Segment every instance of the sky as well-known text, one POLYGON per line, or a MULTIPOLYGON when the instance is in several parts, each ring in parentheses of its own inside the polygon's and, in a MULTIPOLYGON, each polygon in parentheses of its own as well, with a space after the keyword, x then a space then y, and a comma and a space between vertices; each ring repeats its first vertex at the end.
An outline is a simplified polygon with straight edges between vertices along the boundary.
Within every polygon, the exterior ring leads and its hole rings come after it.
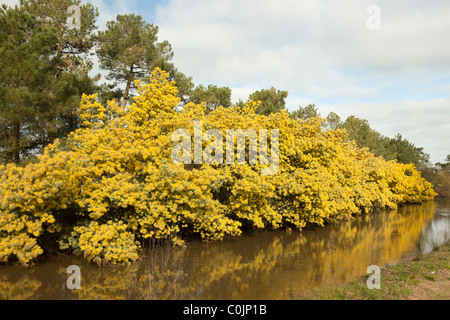
MULTIPOLYGON (((179 71, 192 78, 195 84, 226 86, 232 88, 232 101, 247 100, 249 94, 257 90, 275 88, 289 93, 286 103, 289 111, 313 103, 324 118, 333 110, 344 120, 351 115, 368 120, 373 129, 388 137, 393 137, 398 133, 431 155, 431 162, 442 162, 450 151, 450 1, 446 0, 333 0, 161 0, 157 1, 131 0, 83 0, 94 4, 99 10, 98 25, 101 29, 118 14, 131 13, 140 14, 146 21, 159 27, 159 41, 167 40, 172 46, 174 53, 173 62, 179 71)), ((0 3, 15 4, 16 0, 0 0, 0 3)))

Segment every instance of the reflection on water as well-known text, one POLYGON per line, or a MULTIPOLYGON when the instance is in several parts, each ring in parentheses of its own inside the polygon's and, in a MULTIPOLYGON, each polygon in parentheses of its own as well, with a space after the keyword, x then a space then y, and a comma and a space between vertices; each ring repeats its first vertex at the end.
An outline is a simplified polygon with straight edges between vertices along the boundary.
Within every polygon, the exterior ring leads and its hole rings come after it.
POLYGON ((81 258, 62 256, 49 257, 31 269, 14 266, 0 266, 0 299, 282 299, 293 293, 314 288, 348 281, 365 273, 369 264, 381 265, 397 260, 417 247, 426 253, 450 237, 450 205, 431 202, 423 205, 404 206, 396 212, 392 211, 360 216, 352 220, 334 225, 300 232, 278 231, 258 231, 215 244, 190 242, 185 250, 166 246, 146 250, 144 258, 130 267, 112 268, 100 268, 87 262, 81 258), (81 268, 81 290, 69 290, 66 286, 68 275, 65 268, 74 264, 81 268))
POLYGON ((450 207, 444 208, 440 207, 436 209, 436 214, 434 219, 428 225, 424 226, 423 234, 420 241, 420 246, 421 252, 425 254, 431 252, 435 248, 441 245, 446 242, 450 239, 450 207))

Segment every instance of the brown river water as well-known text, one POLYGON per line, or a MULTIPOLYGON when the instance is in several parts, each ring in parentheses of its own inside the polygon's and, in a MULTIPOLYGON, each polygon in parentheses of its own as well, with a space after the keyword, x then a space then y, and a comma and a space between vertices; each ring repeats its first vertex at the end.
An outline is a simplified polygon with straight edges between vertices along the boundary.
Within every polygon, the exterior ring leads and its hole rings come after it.
POLYGON ((350 281, 365 274, 370 265, 382 266, 412 254, 427 253, 450 238, 450 202, 431 202, 421 205, 406 205, 395 211, 384 211, 358 216, 351 220, 325 226, 306 229, 300 232, 284 230, 247 232, 239 237, 227 239, 219 243, 209 244, 192 241, 187 243, 186 248, 174 248, 170 246, 147 248, 142 259, 129 267, 101 267, 87 262, 81 257, 59 255, 45 258, 34 267, 26 268, 12 265, 0 266, 0 299, 177 299, 240 299, 286 299, 294 296, 300 292, 350 281), (66 271, 70 265, 78 266, 80 273, 80 288, 70 289, 71 274, 66 271))

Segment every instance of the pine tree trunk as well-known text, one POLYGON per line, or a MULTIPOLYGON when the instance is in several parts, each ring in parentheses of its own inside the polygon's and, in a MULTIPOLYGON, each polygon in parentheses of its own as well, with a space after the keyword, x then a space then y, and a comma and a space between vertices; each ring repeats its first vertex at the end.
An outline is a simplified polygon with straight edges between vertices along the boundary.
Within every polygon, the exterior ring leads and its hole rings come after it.
POLYGON ((20 162, 20 121, 19 119, 15 119, 14 122, 14 147, 12 157, 14 159, 12 159, 14 163, 19 164, 20 162))
POLYGON ((133 79, 134 64, 133 66, 133 63, 130 67, 126 89, 124 94, 122 108, 125 109, 128 101, 129 99, 129 92, 131 87, 131 83, 133 79))
MULTIPOLYGON (((62 69, 63 67, 61 61, 63 49, 64 49, 63 44, 61 41, 58 47, 57 53, 56 55, 58 63, 57 64, 57 70, 54 76, 55 80, 57 80, 59 76, 59 75, 63 69, 62 69)), ((60 39, 61 37, 61 35, 57 35, 59 36, 60 39)))

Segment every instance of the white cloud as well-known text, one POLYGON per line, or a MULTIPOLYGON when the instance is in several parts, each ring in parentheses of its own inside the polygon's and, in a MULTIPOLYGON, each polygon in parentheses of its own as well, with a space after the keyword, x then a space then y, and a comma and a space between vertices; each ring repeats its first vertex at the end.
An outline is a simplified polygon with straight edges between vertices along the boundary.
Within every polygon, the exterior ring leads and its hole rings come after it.
POLYGON ((450 41, 447 41, 450 28, 450 3, 446 0, 432 0, 425 2, 418 0, 389 1, 385 0, 304 1, 238 0, 171 0, 157 6, 155 23, 160 27, 159 38, 171 42, 175 54, 174 63, 182 72, 193 77, 195 83, 224 85, 232 88, 234 101, 245 98, 253 91, 272 87, 289 91, 288 103, 289 109, 315 102, 320 111, 334 111, 344 117, 352 114, 368 119, 372 126, 383 134, 392 136, 399 132, 417 146, 425 146, 425 151, 431 153, 433 161, 441 161, 442 156, 449 153, 450 115, 448 74, 450 74, 450 41), (366 25, 368 5, 378 4, 381 14, 381 30, 369 30, 366 25))
MULTIPOLYGON (((419 3, 403 2, 403 6, 394 5, 389 2, 381 2, 382 24, 381 30, 369 31, 366 26, 368 1, 341 1, 337 2, 315 1, 227 1, 171 0, 167 6, 159 6, 156 16, 160 31, 160 35, 172 43, 176 54, 176 62, 198 78, 208 80, 213 79, 212 70, 226 74, 230 81, 241 80, 237 74, 259 72, 257 77, 272 81, 276 77, 288 77, 290 81, 296 74, 304 75, 304 80, 321 76, 327 80, 326 69, 333 69, 348 75, 347 69, 367 68, 376 73, 385 72, 395 73, 406 71, 411 68, 438 70, 444 68, 450 68, 450 63, 447 58, 450 51, 450 42, 445 41, 450 25, 450 6, 428 6, 419 3), (206 69, 202 64, 210 65, 206 69)), ((288 81, 279 81, 281 85, 288 81)))
POLYGON ((19 5, 20 0, 2 0, 1 2, 0 0, 0 4, 5 4, 9 7, 14 7, 15 5, 19 5))
POLYGON ((121 14, 136 13, 131 10, 137 5, 137 0, 129 0, 125 1, 121 0, 114 0, 110 1, 102 0, 85 0, 93 5, 98 8, 99 16, 97 20, 97 25, 100 30, 105 30, 107 21, 116 20, 117 14, 121 14))

